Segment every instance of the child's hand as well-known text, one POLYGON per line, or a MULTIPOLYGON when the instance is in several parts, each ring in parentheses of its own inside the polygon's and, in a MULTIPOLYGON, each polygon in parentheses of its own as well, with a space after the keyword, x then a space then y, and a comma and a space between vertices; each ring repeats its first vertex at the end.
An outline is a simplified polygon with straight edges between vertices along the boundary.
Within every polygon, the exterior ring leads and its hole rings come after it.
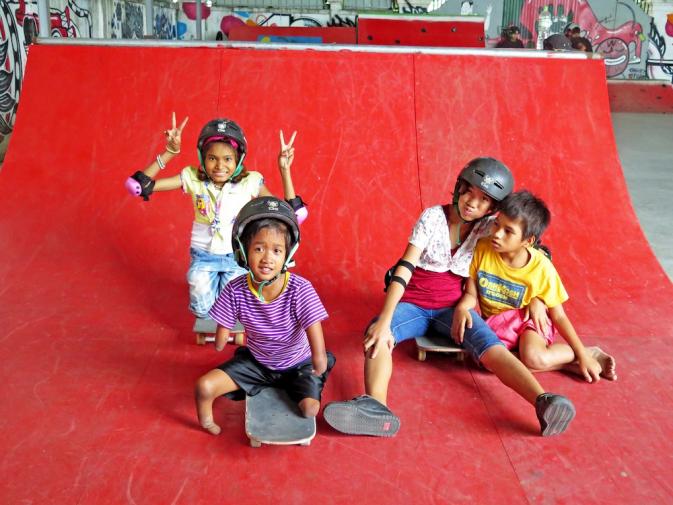
POLYGON ((176 119, 175 112, 173 112, 172 117, 172 128, 169 130, 165 130, 164 133, 166 135, 167 145, 167 150, 172 153, 176 154, 180 152, 181 142, 181 134, 183 129, 188 121, 188 116, 183 120, 179 127, 176 127, 176 119))
POLYGON ((384 324, 377 320, 375 323, 371 324, 367 330, 363 342, 365 354, 369 352, 369 358, 374 359, 382 346, 386 346, 390 352, 393 350, 394 344, 394 339, 389 326, 384 324))
POLYGON ((295 131, 287 144, 285 143, 283 131, 281 129, 280 134, 281 149, 278 158, 278 162, 279 168, 282 172, 289 171, 293 162, 294 154, 294 150, 293 143, 295 139, 297 132, 295 131))
POLYGON ((596 359, 589 355, 585 352, 582 356, 578 358, 578 365, 581 373, 584 377, 587 382, 592 383, 600 381, 600 375, 602 371, 602 368, 596 359))
POLYGON ((472 317, 468 309, 457 307, 454 312, 451 330, 451 335, 456 344, 462 344, 465 330, 465 328, 472 328, 472 317))
POLYGON ((327 357, 325 353, 318 355, 313 355, 312 358, 313 369, 312 371, 314 375, 319 376, 323 375, 327 369, 327 357))
POLYGON ((550 327, 550 321, 549 319, 546 305, 539 298, 532 298, 529 305, 524 310, 524 316, 523 321, 525 322, 531 320, 540 334, 543 335, 547 334, 550 327))

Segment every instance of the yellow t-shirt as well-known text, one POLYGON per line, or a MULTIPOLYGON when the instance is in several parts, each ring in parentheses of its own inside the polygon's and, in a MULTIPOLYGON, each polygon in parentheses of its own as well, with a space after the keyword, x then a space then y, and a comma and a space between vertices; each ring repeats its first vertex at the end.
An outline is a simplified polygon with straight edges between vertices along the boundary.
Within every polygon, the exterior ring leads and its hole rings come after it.
POLYGON ((242 207, 253 198, 257 197, 264 182, 262 175, 258 172, 248 172, 247 176, 237 183, 228 182, 220 189, 216 187, 209 181, 201 181, 198 177, 198 167, 186 167, 180 173, 183 191, 191 196, 194 209, 194 220, 192 230, 191 246, 214 253, 221 254, 231 253, 231 235, 234 220, 242 207), (213 225, 217 213, 217 226, 213 225))
POLYGON ((470 269, 470 275, 475 281, 477 285, 479 302, 482 314, 484 318, 515 308, 521 308, 527 306, 532 298, 536 297, 542 300, 548 308, 552 308, 561 304, 568 300, 568 295, 555 268, 549 259, 539 250, 532 248, 527 248, 531 256, 527 264, 521 268, 513 268, 504 263, 499 254, 493 250, 490 244, 490 238, 486 237, 477 243, 470 269))

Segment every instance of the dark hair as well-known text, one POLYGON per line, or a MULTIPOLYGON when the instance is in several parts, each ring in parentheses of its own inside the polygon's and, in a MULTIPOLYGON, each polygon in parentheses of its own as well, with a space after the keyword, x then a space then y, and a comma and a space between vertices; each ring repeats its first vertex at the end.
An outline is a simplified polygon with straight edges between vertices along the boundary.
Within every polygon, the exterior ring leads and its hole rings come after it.
POLYGON ((241 240, 247 257, 250 246, 255 235, 261 230, 265 228, 269 228, 275 230, 284 235, 286 258, 291 248, 291 242, 292 238, 288 227, 285 223, 278 219, 270 218, 264 218, 253 221, 246 226, 242 233, 241 240))
POLYGON ((580 46, 584 46, 584 51, 589 52, 593 52, 592 43, 585 37, 576 37, 571 40, 571 44, 572 48, 578 50, 582 50, 580 46))
POLYGON ((509 194, 500 204, 499 212, 508 217, 521 223, 523 239, 527 239, 535 235, 536 243, 540 241, 541 236, 549 225, 551 218, 550 212, 544 201, 537 197, 526 189, 509 194))

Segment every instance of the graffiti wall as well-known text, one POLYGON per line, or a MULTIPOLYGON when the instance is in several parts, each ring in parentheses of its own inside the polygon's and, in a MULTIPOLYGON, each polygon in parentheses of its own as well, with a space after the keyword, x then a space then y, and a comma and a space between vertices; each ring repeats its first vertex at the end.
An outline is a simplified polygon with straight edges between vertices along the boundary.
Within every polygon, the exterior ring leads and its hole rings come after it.
POLYGON ((651 8, 652 21, 650 26, 649 37, 647 72, 649 78, 666 80, 673 83, 673 1, 667 4, 661 2, 651 8))
MULTIPOLYGON (((147 37, 145 30, 147 11, 144 3, 134 3, 117 0, 112 0, 112 9, 109 23, 110 31, 110 38, 117 39, 141 39, 147 37)), ((155 3, 152 9, 153 38, 158 39, 169 40, 177 38, 177 7, 167 6, 155 3)))
MULTIPOLYGON (((226 40, 231 29, 237 25, 295 27, 328 27, 345 26, 354 27, 356 23, 356 13, 342 13, 335 15, 330 15, 327 11, 310 13, 282 13, 240 9, 233 10, 228 9, 209 8, 202 4, 203 38, 207 40, 215 40, 219 37, 226 40)), ((178 39, 189 40, 196 38, 196 17, 195 2, 183 2, 177 29, 178 39)))
POLYGON ((577 23, 581 29, 581 35, 589 39, 595 52, 603 54, 609 78, 633 79, 646 77, 647 68, 648 42, 647 36, 651 18, 632 0, 455 0, 405 0, 399 4, 399 12, 428 12, 445 15, 480 15, 485 17, 485 31, 487 35, 487 46, 494 46, 499 39, 503 28, 512 25, 519 26, 524 44, 531 48, 541 48, 543 38, 556 33, 561 33, 568 22, 577 23))

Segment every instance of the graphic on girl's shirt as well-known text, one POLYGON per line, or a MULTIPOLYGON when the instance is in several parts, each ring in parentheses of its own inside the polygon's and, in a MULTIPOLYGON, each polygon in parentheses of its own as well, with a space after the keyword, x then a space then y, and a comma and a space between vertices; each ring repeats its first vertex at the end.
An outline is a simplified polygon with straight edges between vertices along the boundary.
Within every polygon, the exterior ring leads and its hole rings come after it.
POLYGON ((201 215, 207 216, 210 209, 210 199, 208 195, 204 194, 196 194, 196 208, 201 215))

